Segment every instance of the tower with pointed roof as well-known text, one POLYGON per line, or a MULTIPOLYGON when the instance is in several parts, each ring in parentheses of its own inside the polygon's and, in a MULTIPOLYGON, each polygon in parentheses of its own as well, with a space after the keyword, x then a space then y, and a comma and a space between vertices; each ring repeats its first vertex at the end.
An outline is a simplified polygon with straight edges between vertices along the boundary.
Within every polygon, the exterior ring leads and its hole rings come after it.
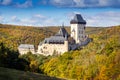
POLYGON ((84 40, 85 36, 85 28, 86 22, 82 17, 80 14, 76 14, 72 20, 70 21, 71 27, 71 36, 75 41, 76 43, 80 43, 84 40))

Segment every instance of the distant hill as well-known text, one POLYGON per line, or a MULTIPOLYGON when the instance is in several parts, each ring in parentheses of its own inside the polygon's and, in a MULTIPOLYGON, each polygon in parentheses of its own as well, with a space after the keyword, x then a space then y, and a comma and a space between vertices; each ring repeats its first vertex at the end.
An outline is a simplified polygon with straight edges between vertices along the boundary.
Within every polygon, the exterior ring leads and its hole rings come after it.
MULTIPOLYGON (((60 26, 57 27, 53 26, 55 27, 50 26, 52 27, 36 27, 22 26, 10 25, 0 24, 0 42, 2 42, 6 43, 6 46, 10 47, 12 49, 17 50, 17 47, 21 44, 34 44, 36 49, 37 49, 37 47, 40 41, 44 40, 44 38, 51 36, 57 33, 59 29, 60 26)), ((98 27, 100 28, 92 27, 87 27, 86 29, 86 33, 89 34, 93 34, 99 32, 97 31, 101 31, 106 28, 104 28, 98 27)), ((70 27, 65 27, 68 32, 70 33, 70 27)))
POLYGON ((41 74, 29 72, 20 71, 12 69, 11 69, 0 67, 0 80, 62 80, 64 79, 60 79, 52 77, 51 77, 41 74))

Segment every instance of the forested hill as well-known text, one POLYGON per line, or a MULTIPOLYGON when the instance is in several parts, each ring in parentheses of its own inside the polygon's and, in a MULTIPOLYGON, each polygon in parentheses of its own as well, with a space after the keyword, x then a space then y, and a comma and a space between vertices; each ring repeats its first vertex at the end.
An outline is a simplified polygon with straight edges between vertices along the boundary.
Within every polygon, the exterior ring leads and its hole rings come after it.
POLYGON ((61 77, 64 78, 72 79, 83 80, 119 80, 120 78, 120 26, 114 26, 109 28, 100 30, 95 34, 91 34, 90 37, 93 38, 93 41, 86 46, 83 47, 83 49, 74 51, 67 52, 60 56, 52 58, 50 60, 43 64, 41 68, 45 74, 46 73, 48 75, 61 77))
MULTIPOLYGON (((6 25, 0 24, 0 42, 2 42, 6 43, 6 46, 10 47, 12 49, 17 50, 17 48, 19 45, 20 44, 34 44, 36 49, 37 49, 37 47, 40 41, 44 40, 44 38, 51 36, 58 32, 58 31, 60 27, 61 26, 51 27, 53 26, 49 27, 34 27, 30 26, 32 27, 26 26, 20 26, 10 25, 6 25)), ((87 26, 86 31, 87 34, 92 34, 97 33, 97 32, 102 30, 106 28, 101 28, 97 27, 99 28, 90 27, 88 28, 87 26)), ((65 27, 68 32, 70 33, 70 27, 65 27)))
MULTIPOLYGON (((20 56, 19 57, 18 52, 16 52, 18 45, 22 43, 27 43, 34 44, 37 46, 41 40, 42 41, 45 37, 48 37, 56 33, 59 29, 58 27, 52 27, 42 28, 17 26, 5 25, 0 25, 0 66, 4 67, 33 72, 41 73, 50 76, 58 77, 67 79, 84 80, 120 80, 120 26, 116 26, 105 28, 100 28, 102 27, 96 28, 86 28, 86 33, 90 35, 88 36, 94 40, 91 42, 86 46, 82 47, 78 50, 74 51, 70 51, 58 56, 55 55, 46 57, 45 56, 32 54, 30 52, 24 55, 20 56)), ((70 32, 70 28, 69 27, 65 28, 70 32)))

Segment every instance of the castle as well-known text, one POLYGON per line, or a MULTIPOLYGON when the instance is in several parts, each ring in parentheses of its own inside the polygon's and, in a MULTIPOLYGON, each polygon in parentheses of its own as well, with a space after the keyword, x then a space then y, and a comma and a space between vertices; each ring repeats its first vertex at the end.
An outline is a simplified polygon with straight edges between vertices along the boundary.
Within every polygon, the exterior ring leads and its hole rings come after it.
MULTIPOLYGON (((81 46, 88 44, 90 40, 88 37, 89 36, 86 36, 85 32, 85 28, 86 22, 82 17, 80 14, 76 14, 72 20, 70 21, 71 27, 71 32, 70 36, 64 27, 64 24, 61 28, 60 26, 60 30, 55 35, 48 38, 46 38, 41 42, 39 43, 37 52, 35 53, 37 54, 41 54, 46 56, 51 55, 55 55, 53 54, 57 55, 62 54, 65 52, 67 52, 71 50, 74 50, 81 46)), ((28 47, 30 46, 28 46, 26 50, 27 51, 29 49, 29 51, 33 50, 28 47)), ((22 49, 18 48, 19 52, 21 52, 21 50, 22 49)))

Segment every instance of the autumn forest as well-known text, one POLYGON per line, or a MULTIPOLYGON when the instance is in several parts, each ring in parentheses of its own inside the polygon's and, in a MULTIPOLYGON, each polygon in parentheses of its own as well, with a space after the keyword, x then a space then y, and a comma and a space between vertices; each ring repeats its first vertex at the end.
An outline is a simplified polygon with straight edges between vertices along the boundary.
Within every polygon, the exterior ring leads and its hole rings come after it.
MULTIPOLYGON (((56 55, 45 57, 47 56, 33 54, 29 51, 28 53, 23 55, 19 55, 19 53, 17 49, 20 44, 34 44, 36 50, 39 43, 40 42, 45 38, 55 34, 59 29, 59 27, 51 27, 53 26, 47 27, 34 27, 10 25, 6 25, 0 24, 0 67, 8 68, 28 72, 43 74, 51 77, 55 77, 60 79, 64 79, 83 80, 120 80, 120 26, 104 27, 88 27, 86 28, 86 32, 92 40, 88 45, 84 46, 81 47, 74 51, 65 52, 63 55, 56 55)), ((4 79, 4 77, 0 72, 0 79, 4 79)), ((69 33, 70 31, 70 27, 67 26, 66 28, 69 33)), ((28 78, 28 80, 32 80, 30 79, 28 78)), ((34 80, 36 79, 31 79, 34 80)))

